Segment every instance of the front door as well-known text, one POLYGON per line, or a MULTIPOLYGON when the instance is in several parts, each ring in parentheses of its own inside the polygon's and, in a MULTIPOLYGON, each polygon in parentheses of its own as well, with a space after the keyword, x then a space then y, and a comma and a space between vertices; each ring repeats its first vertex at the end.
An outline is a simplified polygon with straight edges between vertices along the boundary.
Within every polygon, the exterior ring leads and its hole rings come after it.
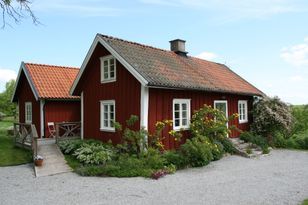
MULTIPOLYGON (((219 110, 223 112, 225 115, 227 120, 228 118, 228 110, 227 101, 225 100, 216 100, 218 101, 214 101, 214 108, 219 110)), ((228 121, 226 124, 227 128, 228 126, 228 121)))

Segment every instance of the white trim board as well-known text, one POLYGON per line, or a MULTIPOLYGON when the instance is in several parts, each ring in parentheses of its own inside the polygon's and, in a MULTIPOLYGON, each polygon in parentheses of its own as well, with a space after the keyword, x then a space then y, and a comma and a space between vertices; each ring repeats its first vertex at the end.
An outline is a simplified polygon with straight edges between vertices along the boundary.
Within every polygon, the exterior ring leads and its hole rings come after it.
POLYGON ((45 101, 44 100, 40 100, 40 120, 41 132, 40 136, 41 138, 43 137, 45 133, 44 134, 45 127, 44 120, 45 122, 44 117, 44 113, 45 115, 44 110, 45 101))
POLYGON ((81 139, 84 139, 84 94, 85 93, 81 92, 81 139))
POLYGON ((97 34, 83 62, 79 72, 70 90, 70 94, 73 95, 74 92, 80 79, 95 49, 98 44, 99 43, 105 47, 111 54, 111 55, 115 57, 115 59, 121 63, 142 85, 147 85, 148 83, 149 82, 134 69, 136 68, 134 68, 113 48, 102 38, 101 38, 99 34, 97 34))

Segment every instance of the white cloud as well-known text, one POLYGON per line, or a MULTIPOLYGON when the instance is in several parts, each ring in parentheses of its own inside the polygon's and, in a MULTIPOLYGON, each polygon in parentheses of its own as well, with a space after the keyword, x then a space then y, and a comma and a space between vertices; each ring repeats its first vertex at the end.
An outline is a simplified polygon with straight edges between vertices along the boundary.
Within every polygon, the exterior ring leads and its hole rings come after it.
POLYGON ((302 76, 298 75, 294 76, 292 76, 288 79, 292 82, 302 82, 304 79, 302 76))
POLYGON ((301 44, 296 45, 289 47, 283 48, 281 51, 281 55, 280 53, 281 58, 292 65, 297 66, 307 66, 308 64, 308 38, 307 36, 304 40, 305 42, 301 44))
POLYGON ((202 59, 211 61, 212 60, 216 59, 218 56, 214 53, 210 52, 206 52, 206 51, 201 53, 195 56, 198 58, 201 58, 202 59))
POLYGON ((12 79, 16 79, 17 75, 17 74, 14 70, 4 69, 0 69, 0 92, 2 92, 5 88, 5 86, 6 82, 7 82, 12 79))
POLYGON ((14 70, 4 69, 0 69, 0 82, 6 82, 12 79, 16 79, 17 74, 14 70))

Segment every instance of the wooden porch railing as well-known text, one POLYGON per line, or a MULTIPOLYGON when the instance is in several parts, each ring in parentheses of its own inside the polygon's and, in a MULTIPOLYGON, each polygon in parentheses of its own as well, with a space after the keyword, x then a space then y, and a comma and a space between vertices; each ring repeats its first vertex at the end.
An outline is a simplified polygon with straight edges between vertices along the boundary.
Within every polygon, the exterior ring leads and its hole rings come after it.
POLYGON ((79 139, 81 136, 81 122, 57 122, 59 123, 55 123, 56 131, 56 143, 57 143, 62 140, 73 139, 79 139))
POLYGON ((14 133, 15 145, 21 147, 32 150, 33 152, 33 157, 36 157, 37 155, 37 142, 38 136, 37 131, 35 127, 35 125, 26 123, 14 123, 14 133))

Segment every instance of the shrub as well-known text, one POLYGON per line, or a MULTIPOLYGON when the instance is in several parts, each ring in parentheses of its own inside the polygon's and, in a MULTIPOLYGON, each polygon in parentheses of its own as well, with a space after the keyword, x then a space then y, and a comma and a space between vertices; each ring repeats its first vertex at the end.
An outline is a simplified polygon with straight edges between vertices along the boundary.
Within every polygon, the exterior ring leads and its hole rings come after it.
POLYGON ((224 151, 228 153, 233 154, 237 151, 236 150, 234 146, 231 141, 226 138, 228 137, 221 137, 217 139, 219 140, 218 141, 222 144, 224 151))
POLYGON ((159 151, 152 148, 149 148, 145 154, 144 155, 142 159, 144 163, 145 166, 150 168, 153 169, 162 169, 166 163, 166 159, 163 157, 162 156, 159 151))
POLYGON ((64 154, 71 154, 76 150, 82 146, 85 142, 86 141, 81 140, 62 140, 64 141, 60 141, 58 144, 61 150, 64 154))
POLYGON ((76 172, 77 173, 82 176, 99 176, 104 175, 104 171, 102 166, 100 165, 101 166, 95 165, 92 165, 88 166, 84 166, 80 167, 75 170, 76 172))
POLYGON ((199 109, 200 110, 195 111, 192 117, 190 128, 193 137, 200 135, 205 136, 211 139, 211 140, 216 139, 220 137, 225 137, 231 131, 229 130, 236 128, 232 126, 231 125, 230 129, 226 126, 227 123, 237 117, 237 115, 233 115, 228 117, 228 120, 225 115, 221 110, 215 109, 210 106, 204 105, 205 106, 199 109))
POLYGON ((216 141, 213 143, 212 143, 211 147, 211 151, 213 156, 213 160, 217 160, 221 159, 224 153, 223 145, 220 142, 216 141))
POLYGON ((192 139, 188 139, 185 144, 181 145, 181 150, 187 161, 192 167, 198 167, 203 166, 209 164, 212 159, 213 161, 213 156, 211 150, 210 143, 208 140, 201 136, 197 137, 193 137, 192 139))
POLYGON ((101 144, 89 143, 91 144, 83 143, 82 146, 74 151, 73 156, 75 156, 81 163, 88 164, 103 164, 110 160, 113 154, 114 153, 110 150, 106 148, 101 144))
POLYGON ((268 145, 267 141, 264 137, 256 135, 252 134, 254 133, 248 132, 243 132, 242 134, 241 132, 240 139, 246 141, 246 142, 250 142, 257 145, 263 149, 268 147, 268 145))
POLYGON ((165 151, 163 155, 163 156, 166 160, 166 165, 173 165, 177 168, 175 169, 181 169, 187 166, 187 161, 186 159, 181 152, 171 151, 165 151))
POLYGON ((254 104, 253 110, 253 114, 254 120, 251 126, 253 132, 259 135, 266 136, 271 145, 273 141, 273 137, 276 132, 286 133, 290 133, 293 123, 293 118, 289 106, 283 102, 277 97, 271 98, 265 97, 254 104))

